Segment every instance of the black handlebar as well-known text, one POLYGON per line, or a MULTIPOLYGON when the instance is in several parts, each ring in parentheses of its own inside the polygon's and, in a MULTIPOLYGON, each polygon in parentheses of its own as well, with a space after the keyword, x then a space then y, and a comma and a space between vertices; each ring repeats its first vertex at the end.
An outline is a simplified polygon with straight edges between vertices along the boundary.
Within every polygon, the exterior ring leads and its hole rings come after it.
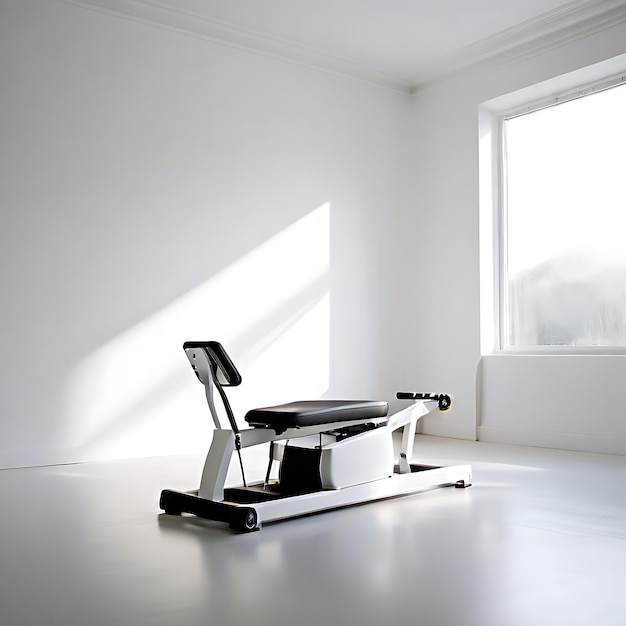
POLYGON ((428 400, 437 401, 439 405, 439 410, 444 411, 448 410, 451 406, 452 402, 452 397, 448 394, 425 393, 415 392, 397 392, 396 397, 397 399, 408 400, 428 400))

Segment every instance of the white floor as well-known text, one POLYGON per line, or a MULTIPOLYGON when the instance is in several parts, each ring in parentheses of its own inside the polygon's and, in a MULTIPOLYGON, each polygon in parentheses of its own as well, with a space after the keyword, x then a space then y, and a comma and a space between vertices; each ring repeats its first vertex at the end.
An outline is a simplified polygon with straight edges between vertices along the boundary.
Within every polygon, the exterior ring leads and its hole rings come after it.
POLYGON ((190 489, 197 487, 202 458, 164 458, 0 471, 0 625, 188 625, 392 625, 415 624, 434 626, 626 625, 626 458, 418 437, 415 460, 445 464, 471 462, 475 485, 468 489, 441 489, 394 500, 354 507, 265 526, 260 532, 235 536, 224 526, 190 517, 177 518, 160 515, 157 502, 161 488, 190 489))

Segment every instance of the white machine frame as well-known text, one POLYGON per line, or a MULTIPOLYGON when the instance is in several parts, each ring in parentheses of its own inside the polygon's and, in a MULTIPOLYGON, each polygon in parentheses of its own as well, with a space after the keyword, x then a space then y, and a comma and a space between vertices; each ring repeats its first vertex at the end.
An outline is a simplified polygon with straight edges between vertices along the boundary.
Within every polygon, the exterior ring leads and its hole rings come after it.
POLYGON ((209 407, 216 427, 197 491, 187 492, 163 490, 160 505, 166 514, 178 515, 188 513, 228 523, 233 530, 243 532, 258 530, 265 523, 341 507, 404 495, 443 486, 469 487, 471 483, 471 467, 467 465, 440 467, 411 464, 417 423, 420 418, 436 410, 448 410, 452 397, 444 394, 399 393, 398 397, 410 400, 413 404, 388 417, 367 418, 278 429, 257 427, 239 429, 233 417, 224 390, 224 372, 216 366, 210 350, 200 349, 201 342, 185 343, 185 352, 197 376, 204 386, 209 407), (271 494, 280 481, 270 478, 270 473, 282 464, 287 446, 295 446, 301 452, 311 449, 319 460, 320 488, 281 495, 271 494), (241 449, 270 442, 270 456, 266 480, 247 486, 241 457, 241 449), (227 489, 225 483, 232 457, 235 453, 239 456, 244 484, 240 487, 227 489), (219 391, 230 422, 229 427, 222 425, 214 400, 214 387, 219 391), (393 433, 401 428, 402 435, 398 459, 393 448, 393 433), (349 429, 356 429, 357 434, 348 434, 349 429))

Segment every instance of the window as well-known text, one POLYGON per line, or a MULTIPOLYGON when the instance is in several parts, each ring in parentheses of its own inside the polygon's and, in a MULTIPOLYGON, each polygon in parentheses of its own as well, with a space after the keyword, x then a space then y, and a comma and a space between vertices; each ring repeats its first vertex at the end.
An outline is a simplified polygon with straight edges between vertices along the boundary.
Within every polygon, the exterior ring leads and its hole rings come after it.
POLYGON ((500 116, 499 235, 499 342, 501 348, 571 347, 604 348, 626 347, 626 85, 622 76, 607 83, 580 90, 500 116))

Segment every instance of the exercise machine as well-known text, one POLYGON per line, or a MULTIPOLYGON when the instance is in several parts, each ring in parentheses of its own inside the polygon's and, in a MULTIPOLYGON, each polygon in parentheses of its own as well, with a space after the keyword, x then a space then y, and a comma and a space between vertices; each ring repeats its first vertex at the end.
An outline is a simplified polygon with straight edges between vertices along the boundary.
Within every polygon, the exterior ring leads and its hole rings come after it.
POLYGON ((361 503, 404 495, 441 486, 469 487, 471 478, 470 465, 439 467, 411 463, 417 420, 434 410, 447 411, 452 404, 452 395, 446 394, 399 392, 396 398, 409 401, 409 406, 388 417, 388 403, 383 401, 321 400, 302 401, 251 410, 244 416, 249 428, 239 429, 224 388, 241 384, 241 376, 222 345, 216 341, 185 342, 183 349, 197 377, 204 386, 206 397, 215 426, 212 442, 204 466, 198 491, 187 492, 162 490, 159 507, 168 515, 193 514, 203 518, 225 522, 236 532, 248 532, 260 529, 263 523, 361 503), (265 480, 250 484, 246 481, 241 451, 245 448, 269 442, 269 458, 265 480), (224 484, 233 454, 238 456, 243 482, 240 486, 227 488, 224 484), (215 389, 219 395, 228 424, 223 424, 215 402, 215 389), (399 455, 394 452, 394 431, 401 431, 399 455))

